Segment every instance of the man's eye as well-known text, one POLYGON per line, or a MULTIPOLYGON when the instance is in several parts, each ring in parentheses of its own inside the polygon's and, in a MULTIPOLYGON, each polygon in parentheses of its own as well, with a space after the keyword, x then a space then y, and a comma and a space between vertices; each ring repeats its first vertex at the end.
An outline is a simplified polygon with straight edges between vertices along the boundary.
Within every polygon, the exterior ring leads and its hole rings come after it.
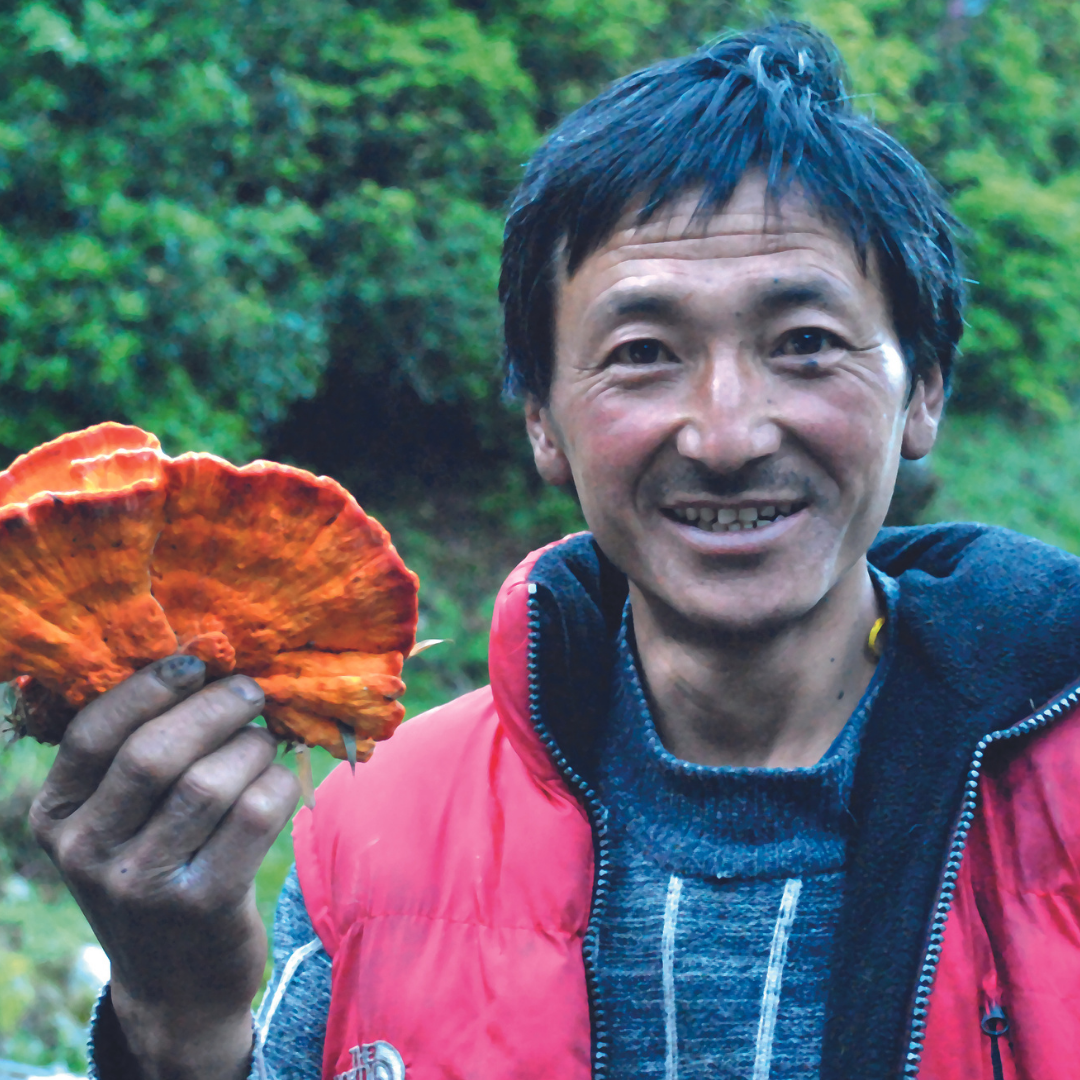
POLYGON ((807 356, 832 349, 841 348, 843 344, 837 335, 822 329, 814 328, 802 328, 786 335, 781 346, 780 353, 788 355, 807 356))
POLYGON ((654 364, 662 360, 670 358, 670 353, 660 342, 654 339, 640 339, 623 344, 616 349, 613 358, 617 362, 637 366, 642 366, 654 364))

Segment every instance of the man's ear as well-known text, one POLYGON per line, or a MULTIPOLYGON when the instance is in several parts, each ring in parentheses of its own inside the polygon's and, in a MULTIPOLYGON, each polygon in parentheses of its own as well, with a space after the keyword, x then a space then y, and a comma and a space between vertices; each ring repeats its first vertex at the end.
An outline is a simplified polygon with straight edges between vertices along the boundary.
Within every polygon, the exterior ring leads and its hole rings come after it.
POLYGON ((540 404, 537 399, 530 395, 526 397, 524 409, 526 429, 532 448, 537 469, 542 479, 553 486, 562 487, 569 485, 573 479, 569 462, 562 448, 561 435, 550 414, 548 407, 540 404))
POLYGON ((945 390, 940 366, 936 365, 919 379, 913 391, 908 407, 901 451, 902 457, 911 460, 917 460, 929 454, 935 442, 945 402, 945 390))

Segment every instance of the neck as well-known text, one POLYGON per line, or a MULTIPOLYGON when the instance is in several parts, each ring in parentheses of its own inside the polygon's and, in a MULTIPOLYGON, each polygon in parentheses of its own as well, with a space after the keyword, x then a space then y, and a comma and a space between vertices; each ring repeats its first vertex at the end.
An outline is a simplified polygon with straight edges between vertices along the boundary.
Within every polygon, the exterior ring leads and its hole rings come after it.
POLYGON ((660 739, 672 755, 703 765, 792 768, 815 765, 839 733, 871 680, 876 662, 866 643, 880 609, 866 563, 862 558, 808 614, 768 634, 704 632, 666 617, 631 583, 630 593, 637 648, 660 739))

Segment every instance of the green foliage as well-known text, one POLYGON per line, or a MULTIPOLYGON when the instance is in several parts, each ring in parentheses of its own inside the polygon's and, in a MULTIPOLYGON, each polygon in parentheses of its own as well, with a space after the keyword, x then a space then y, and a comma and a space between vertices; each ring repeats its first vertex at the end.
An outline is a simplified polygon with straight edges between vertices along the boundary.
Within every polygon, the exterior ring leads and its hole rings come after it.
POLYGON ((208 9, 190 18, 163 5, 111 7, 93 1, 61 8, 34 1, 0 9, 0 433, 0 445, 20 450, 58 431, 108 417, 132 419, 156 431, 173 447, 200 445, 243 457, 258 448, 258 436, 294 397, 312 393, 326 356, 321 289, 307 269, 309 250, 322 225, 304 202, 276 191, 243 200, 227 171, 250 153, 254 116, 250 97, 234 79, 240 57, 226 35, 213 32, 215 13, 208 9))
POLYGON ((931 463, 941 482, 939 494, 923 516, 925 521, 952 520, 974 520, 1008 527, 1080 555, 1080 511, 1074 494, 1080 487, 1080 432, 1075 425, 1050 423, 1020 428, 1001 417, 949 416, 931 463))
POLYGON ((0 755, 0 1057, 46 1066, 60 1064, 77 1073, 85 1070, 85 1027, 99 986, 80 961, 85 947, 96 944, 94 935, 43 853, 31 838, 25 817, 34 793, 44 777, 55 751, 23 740, 0 755))
POLYGON ((807 17, 835 35, 850 63, 859 100, 914 148, 952 191, 968 234, 973 298, 956 408, 1064 417, 1073 408, 1077 379, 1072 357, 1080 338, 1080 272, 1071 256, 1079 239, 1080 12, 1066 0, 1043 0, 1020 7, 998 0, 947 4, 942 0, 805 0, 793 2, 622 0, 602 6, 578 0, 418 0, 401 4, 317 0, 299 7, 276 0, 178 5, 162 0, 8 0, 0 6, 0 452, 12 454, 65 429, 108 417, 133 420, 158 432, 171 449, 206 447, 240 459, 270 445, 338 473, 357 449, 347 436, 365 402, 377 399, 379 413, 449 404, 489 459, 521 458, 516 427, 499 404, 496 278, 502 207, 528 154, 545 128, 612 78, 660 55, 684 51, 718 32, 775 13, 807 17), (319 445, 282 422, 295 402, 315 395, 325 425, 332 436, 319 445))
POLYGON ((469 372, 495 355, 491 296, 499 234, 496 180, 527 152, 536 134, 527 106, 532 89, 509 40, 448 3, 402 15, 327 1, 300 10, 285 4, 105 4, 92 0, 60 8, 33 1, 0 9, 0 163, 0 444, 15 451, 59 430, 108 416, 132 419, 158 432, 171 447, 207 446, 237 457, 251 454, 290 402, 314 392, 332 337, 345 352, 362 342, 358 364, 382 375, 391 357, 422 394, 491 395, 469 372))
POLYGON ((954 407, 963 412, 1004 412, 1015 418, 1067 418, 1075 408, 1080 377, 1075 358, 1080 341, 1080 267, 1075 258, 1080 230, 1080 9, 1066 0, 1047 0, 1021 5, 994 0, 964 0, 960 3, 895 0, 806 0, 800 10, 835 37, 851 66, 854 86, 864 105, 911 148, 953 195, 954 210, 965 227, 969 277, 973 279, 954 407))

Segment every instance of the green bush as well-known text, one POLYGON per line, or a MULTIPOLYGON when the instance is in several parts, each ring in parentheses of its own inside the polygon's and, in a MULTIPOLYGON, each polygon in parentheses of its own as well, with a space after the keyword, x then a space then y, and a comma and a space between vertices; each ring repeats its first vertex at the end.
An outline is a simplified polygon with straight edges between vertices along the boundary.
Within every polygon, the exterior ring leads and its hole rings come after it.
POLYGON ((237 5, 205 0, 179 6, 164 0, 11 0, 0 6, 0 454, 10 456, 51 435, 104 418, 128 419, 157 431, 170 449, 208 448, 242 459, 270 446, 338 474, 371 454, 394 466, 394 413, 412 417, 411 440, 430 441, 450 406, 489 464, 522 459, 516 426, 499 403, 496 279, 502 207, 541 131, 615 75, 772 12, 807 17, 835 35, 850 62, 858 101, 906 140, 952 191, 967 229, 973 303, 956 408, 1065 417, 1076 399, 1075 349, 1080 338, 1080 274, 1071 255, 1078 241, 1080 13, 1068 0, 1043 0, 1025 5, 887 0, 817 0, 773 5, 732 0, 624 0, 604 5, 562 0, 420 1, 355 5, 345 0, 237 5))
POLYGON ((941 483, 938 495, 923 516, 923 520, 971 520, 1005 526, 1080 555, 1080 510, 1074 494, 1080 487, 1080 430, 1076 425, 1050 423, 1020 427, 1000 417, 956 416, 948 417, 931 464, 941 483))

